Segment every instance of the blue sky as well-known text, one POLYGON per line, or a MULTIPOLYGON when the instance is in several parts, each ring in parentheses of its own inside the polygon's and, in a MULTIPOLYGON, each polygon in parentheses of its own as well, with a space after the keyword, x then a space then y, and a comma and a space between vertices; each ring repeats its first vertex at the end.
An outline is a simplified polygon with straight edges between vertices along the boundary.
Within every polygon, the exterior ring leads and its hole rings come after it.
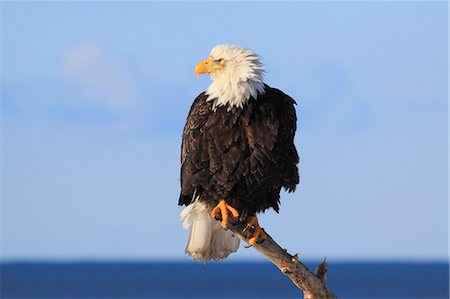
MULTIPOLYGON (((296 141, 301 158, 301 183, 295 194, 283 194, 280 215, 271 211, 261 216, 261 223, 280 244, 305 258, 354 259, 445 259, 448 251, 447 153, 447 4, 443 2, 312 2, 260 3, 64 2, 2 2, 2 259, 187 259, 183 252, 187 237, 178 220, 179 158, 181 131, 192 100, 209 85, 209 77, 194 78, 193 67, 218 43, 233 43, 251 48, 261 55, 266 66, 266 83, 284 91, 297 100, 298 130, 296 141)), ((230 259, 261 259, 253 250, 243 248, 230 259)))

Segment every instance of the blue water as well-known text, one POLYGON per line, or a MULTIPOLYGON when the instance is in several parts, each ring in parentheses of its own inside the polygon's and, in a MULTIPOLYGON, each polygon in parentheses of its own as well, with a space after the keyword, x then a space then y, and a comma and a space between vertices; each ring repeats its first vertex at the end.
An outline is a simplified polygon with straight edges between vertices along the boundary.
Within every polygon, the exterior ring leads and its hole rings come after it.
MULTIPOLYGON (((211 263, 206 265, 195 263, 177 263, 173 262, 157 263, 78 262, 76 263, 2 263, 1 268, 1 298, 212 298, 301 298, 299 291, 276 267, 269 263, 211 263)), ((448 263, 365 263, 329 263, 329 271, 328 284, 331 290, 341 298, 449 298, 449 278, 448 263)), ((314 269, 317 263, 310 263, 309 267, 314 269)))

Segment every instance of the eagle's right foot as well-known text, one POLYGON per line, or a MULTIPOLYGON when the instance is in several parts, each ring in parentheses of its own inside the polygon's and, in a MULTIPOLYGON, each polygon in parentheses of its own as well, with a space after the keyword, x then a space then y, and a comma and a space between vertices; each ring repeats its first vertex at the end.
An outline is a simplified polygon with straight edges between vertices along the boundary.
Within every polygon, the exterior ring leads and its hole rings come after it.
POLYGON ((230 215, 230 213, 233 218, 237 218, 239 215, 238 211, 233 207, 229 205, 224 201, 226 200, 221 200, 214 209, 213 209, 211 214, 214 219, 219 220, 219 214, 221 217, 221 224, 222 228, 227 229, 228 227, 228 220, 230 215))
POLYGON ((259 224, 258 219, 256 216, 252 216, 248 218, 247 218, 245 222, 246 226, 244 230, 244 233, 248 228, 253 228, 253 234, 248 238, 249 247, 253 246, 255 243, 259 243, 265 240, 266 238, 266 234, 263 228, 261 228, 259 224))

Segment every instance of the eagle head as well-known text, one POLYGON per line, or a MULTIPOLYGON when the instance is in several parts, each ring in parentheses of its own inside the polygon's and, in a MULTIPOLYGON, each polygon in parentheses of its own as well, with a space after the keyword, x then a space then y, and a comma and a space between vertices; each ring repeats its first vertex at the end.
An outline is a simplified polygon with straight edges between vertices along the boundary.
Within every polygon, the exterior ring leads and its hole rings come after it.
POLYGON ((228 105, 229 109, 234 106, 242 109, 251 96, 256 100, 258 95, 264 93, 264 85, 263 80, 264 66, 260 61, 260 57, 250 49, 245 48, 234 45, 218 45, 213 48, 208 57, 197 64, 195 68, 195 75, 208 73, 213 81, 206 91, 208 97, 207 101, 214 101, 213 105, 214 109, 221 106, 228 105))

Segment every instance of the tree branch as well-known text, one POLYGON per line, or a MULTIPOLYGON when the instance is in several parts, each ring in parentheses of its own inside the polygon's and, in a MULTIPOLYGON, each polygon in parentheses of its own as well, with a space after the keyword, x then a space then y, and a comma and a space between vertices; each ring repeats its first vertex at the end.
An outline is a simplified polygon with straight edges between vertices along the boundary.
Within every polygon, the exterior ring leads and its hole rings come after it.
MULTIPOLYGON (((312 273, 302 262, 300 262, 297 255, 291 256, 286 249, 281 248, 266 231, 267 238, 262 242, 258 244, 254 244, 252 247, 266 257, 281 270, 284 274, 288 276, 297 287, 303 291, 304 297, 305 299, 328 298, 338 298, 328 288, 326 282, 327 269, 325 260, 319 265, 316 271, 316 274, 312 273)), ((244 232, 245 225, 241 222, 237 223, 229 223, 228 228, 237 236, 242 240, 248 243, 248 239, 253 234, 253 229, 248 229, 244 232)))

